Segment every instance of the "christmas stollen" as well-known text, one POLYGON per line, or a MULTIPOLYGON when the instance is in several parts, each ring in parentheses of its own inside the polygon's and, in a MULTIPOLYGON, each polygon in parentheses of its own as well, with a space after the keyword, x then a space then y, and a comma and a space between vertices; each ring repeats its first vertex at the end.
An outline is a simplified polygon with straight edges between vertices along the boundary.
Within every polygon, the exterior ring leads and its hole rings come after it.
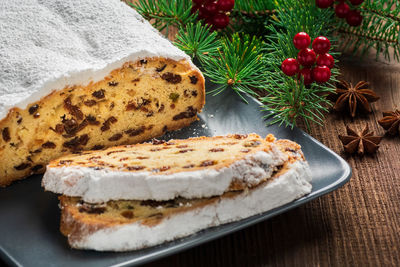
POLYGON ((134 10, 119 0, 78 1, 68 0, 31 1, 17 0, 6 0, 0 2, 0 70, 0 159, 0 187, 34 173, 42 173, 50 160, 65 154, 91 149, 99 149, 120 144, 136 143, 188 125, 196 119, 204 104, 204 80, 202 75, 187 56, 164 38, 134 10))
POLYGON ((82 249, 90 249, 102 251, 123 251, 139 249, 159 244, 192 234, 203 229, 235 221, 270 210, 299 198, 311 191, 310 176, 309 168, 301 152, 299 145, 287 140, 280 140, 273 143, 287 156, 284 164, 275 170, 271 177, 263 180, 256 186, 239 190, 228 191, 216 196, 189 199, 180 197, 165 201, 145 200, 116 200, 100 203, 88 203, 77 197, 60 196, 61 214, 61 232, 68 237, 68 242, 72 247, 82 249))

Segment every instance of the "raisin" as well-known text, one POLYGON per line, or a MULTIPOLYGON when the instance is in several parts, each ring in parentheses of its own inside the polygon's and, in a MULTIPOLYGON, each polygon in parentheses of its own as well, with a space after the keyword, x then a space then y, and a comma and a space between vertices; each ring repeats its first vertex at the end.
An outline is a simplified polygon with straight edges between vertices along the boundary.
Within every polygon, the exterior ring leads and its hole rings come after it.
POLYGON ((108 85, 113 87, 118 86, 119 83, 114 81, 112 81, 108 83, 108 85))
POLYGON ((126 104, 126 111, 127 111, 131 110, 136 109, 136 104, 131 102, 128 102, 127 106, 126 104))
POLYGON ((180 95, 177 93, 170 93, 169 98, 170 99, 174 102, 178 102, 176 101, 178 100, 180 95))
POLYGON ((141 134, 145 131, 145 127, 143 125, 142 127, 135 129, 134 128, 126 130, 125 133, 129 135, 131 137, 136 136, 141 134))
POLYGON ((88 124, 93 125, 99 125, 100 123, 93 115, 89 115, 85 117, 87 118, 86 119, 88 123, 88 124))
POLYGON ((192 84, 197 84, 198 80, 197 76, 189 76, 190 80, 192 84))
POLYGON ((197 115, 197 109, 192 107, 193 106, 189 106, 188 108, 187 106, 187 110, 178 114, 173 117, 173 120, 179 120, 187 118, 191 118, 197 115))
POLYGON ((163 150, 160 148, 153 148, 149 150, 152 152, 155 152, 163 150))
POLYGON ((88 159, 88 160, 92 160, 101 158, 101 156, 93 156, 89 158, 88 159))
POLYGON ((225 150, 222 148, 214 148, 209 150, 211 152, 222 152, 225 150))
POLYGON ((42 169, 43 169, 44 166, 42 165, 35 165, 35 166, 31 168, 31 171, 35 173, 42 169))
POLYGON ((211 166, 216 164, 216 161, 212 160, 206 160, 204 161, 198 166, 203 167, 211 166))
POLYGON ((94 145, 96 146, 92 147, 92 150, 100 150, 104 148, 104 146, 102 145, 94 145))
POLYGON ((155 112, 151 111, 147 113, 146 116, 146 117, 150 117, 154 115, 154 113, 155 112))
POLYGON ((140 78, 137 78, 132 80, 133 83, 141 81, 140 80, 140 78))
POLYGON ((39 108, 39 105, 37 104, 33 105, 28 109, 30 115, 32 115, 36 113, 39 108))
POLYGON ((64 125, 62 124, 57 124, 55 128, 55 129, 51 127, 50 126, 50 130, 51 130, 59 134, 62 134, 64 130, 64 125))
POLYGON ((140 170, 145 169, 145 166, 130 166, 126 167, 128 169, 126 170, 132 171, 136 171, 140 170))
POLYGON ((40 114, 38 113, 36 113, 32 116, 35 118, 39 118, 40 116, 40 114))
POLYGON ((83 113, 79 108, 78 106, 74 105, 72 105, 71 98, 70 96, 64 100, 64 108, 69 111, 70 114, 75 117, 79 120, 82 120, 83 118, 83 113))
POLYGON ((97 102, 94 100, 86 100, 85 102, 84 100, 84 105, 89 106, 87 107, 91 107, 95 105, 96 105, 97 102))
POLYGON ((140 160, 149 159, 149 157, 143 156, 139 156, 136 158, 140 160))
POLYGON ((112 116, 106 120, 103 124, 101 128, 101 131, 105 131, 110 129, 110 125, 111 123, 113 124, 117 122, 117 119, 113 116, 112 116))
POLYGON ((68 163, 72 163, 72 160, 60 160, 58 164, 60 165, 64 165, 68 163))
POLYGON ((45 148, 52 149, 56 148, 56 144, 52 142, 48 141, 48 142, 42 144, 42 147, 45 148))
POLYGON ((151 170, 154 172, 161 172, 169 170, 171 167, 169 166, 164 166, 160 168, 155 168, 151 170))
POLYGON ((116 153, 124 152, 126 150, 113 150, 115 151, 111 151, 107 152, 107 155, 110 155, 116 153))
POLYGON ((262 142, 256 141, 248 141, 250 142, 246 142, 242 145, 245 147, 256 147, 262 144, 260 143, 262 142))
POLYGON ((133 212, 128 210, 121 212, 121 216, 122 216, 128 219, 132 219, 134 216, 133 212))
POLYGON ((168 73, 164 73, 161 77, 162 79, 167 81, 168 82, 173 84, 177 84, 181 82, 182 80, 181 76, 177 74, 174 74, 170 72, 166 72, 168 73))
POLYGON ((190 97, 190 96, 187 89, 184 90, 184 95, 186 98, 190 97))
POLYGON ((197 97, 198 93, 196 90, 194 90, 191 92, 192 96, 197 97))
POLYGON ((162 112, 165 108, 164 104, 161 104, 160 109, 159 107, 158 112, 162 112))
POLYGON ((189 146, 187 145, 179 145, 175 147, 179 148, 186 148, 189 146))
POLYGON ((141 107, 140 110, 144 112, 150 112, 148 111, 150 110, 145 107, 141 107))
POLYGON ((142 59, 141 61, 140 59, 140 62, 143 66, 143 64, 147 64, 147 60, 142 59))
POLYGON ((160 140, 153 138, 151 142, 152 142, 153 145, 158 145, 163 144, 166 142, 164 140, 160 140))
POLYGON ((177 151, 180 153, 184 153, 192 151, 194 151, 194 149, 185 149, 177 151))
POLYGON ((14 169, 19 170, 24 170, 31 166, 31 164, 29 163, 21 163, 20 165, 16 166, 14 166, 14 169))
POLYGON ((144 200, 140 202, 141 207, 142 206, 149 206, 155 208, 159 206, 176 206, 175 200, 158 201, 152 200, 144 200))
POLYGON ((115 108, 115 104, 113 101, 110 105, 109 109, 110 111, 113 110, 114 106, 115 108))
POLYGON ((2 133, 2 137, 5 142, 7 142, 11 140, 9 129, 10 128, 6 127, 4 129, 3 127, 2 133))
POLYGON ((83 213, 84 212, 90 214, 101 214, 105 212, 106 211, 106 207, 102 206, 93 205, 85 203, 84 202, 80 208, 79 207, 79 212, 83 213))
POLYGON ((124 157, 119 159, 120 162, 123 161, 130 159, 128 157, 124 157))
POLYGON ((123 135, 124 134, 118 133, 116 134, 115 134, 108 139, 110 141, 117 141, 121 139, 123 135))
POLYGON ((240 139, 245 139, 249 136, 246 134, 235 134, 233 137, 236 139, 242 140, 240 139))
POLYGON ((192 168, 196 166, 194 164, 191 164, 183 166, 183 168, 192 168))
POLYGON ((21 123, 23 119, 21 116, 17 121, 17 124, 21 124, 21 123))
POLYGON ((174 109, 175 108, 175 104, 172 103, 170 106, 171 109, 174 109))
POLYGON ((63 119, 62 124, 63 122, 63 130, 69 135, 75 135, 77 132, 79 126, 77 121, 74 119, 63 119))
POLYGON ((63 143, 63 146, 67 148, 74 149, 78 148, 81 145, 86 145, 89 139, 89 138, 88 134, 85 134, 79 137, 75 137, 75 138, 70 140, 63 143))
POLYGON ((156 68, 156 72, 162 72, 167 66, 167 64, 164 64, 163 66, 156 68))
POLYGON ((97 98, 100 99, 101 99, 105 97, 105 90, 103 89, 101 89, 92 93, 92 96, 97 98))

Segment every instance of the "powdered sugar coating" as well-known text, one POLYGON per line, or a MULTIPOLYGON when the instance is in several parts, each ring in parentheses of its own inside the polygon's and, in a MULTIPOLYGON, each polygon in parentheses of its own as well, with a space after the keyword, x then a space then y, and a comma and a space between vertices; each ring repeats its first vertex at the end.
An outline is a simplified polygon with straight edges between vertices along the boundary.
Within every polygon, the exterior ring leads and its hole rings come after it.
POLYGON ((264 186, 261 186, 231 198, 224 198, 212 204, 193 210, 176 214, 166 218, 160 223, 151 227, 135 223, 111 227, 92 232, 88 230, 87 234, 78 239, 69 239, 70 245, 75 248, 99 250, 100 251, 125 251, 139 249, 159 244, 192 234, 206 228, 216 226, 249 217, 275 208, 290 202, 302 196, 311 192, 312 187, 310 183, 311 179, 310 171, 307 163, 303 161, 297 161, 290 165, 288 170, 278 177, 264 186))
POLYGON ((145 58, 163 57, 175 60, 187 60, 191 63, 190 58, 164 38, 145 20, 134 10, 119 0, 54 0, 1 0, 0 6, 0 119, 4 118, 12 107, 26 108, 28 104, 39 100, 53 91, 62 89, 66 86, 78 84, 85 85, 92 81, 96 82, 108 75, 111 71, 120 67, 127 61, 134 61, 145 58))
POLYGON ((48 167, 42 181, 42 184, 46 190, 70 196, 76 196, 81 197, 84 201, 93 203, 104 202, 111 200, 127 199, 144 200, 166 200, 173 199, 177 197, 192 198, 200 198, 220 195, 228 190, 232 182, 242 182, 250 187, 258 184, 271 176, 276 167, 282 165, 288 157, 272 144, 269 152, 259 151, 233 163, 229 166, 220 169, 208 168, 196 171, 189 171, 177 172, 170 174, 160 174, 144 171, 132 172, 114 171, 106 169, 96 170, 86 167, 70 167, 66 166, 58 167, 48 167))

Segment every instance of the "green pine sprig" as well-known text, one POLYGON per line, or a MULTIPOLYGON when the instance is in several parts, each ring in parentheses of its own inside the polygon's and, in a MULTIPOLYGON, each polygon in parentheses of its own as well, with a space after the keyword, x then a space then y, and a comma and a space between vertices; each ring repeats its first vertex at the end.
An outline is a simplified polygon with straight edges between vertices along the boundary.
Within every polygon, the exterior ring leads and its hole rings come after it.
POLYGON ((138 13, 142 15, 145 19, 150 21, 154 27, 161 31, 165 30, 167 37, 168 35, 169 27, 182 27, 190 23, 194 23, 197 17, 197 13, 191 13, 192 5, 192 0, 140 0, 135 3, 129 3, 138 13))
POLYGON ((360 7, 363 18, 363 21, 361 25, 356 27, 349 26, 344 20, 340 20, 338 32, 342 38, 341 49, 349 51, 355 55, 364 56, 372 49, 376 49, 376 58, 378 61, 379 55, 383 55, 388 60, 394 59, 400 62, 400 5, 398 0, 377 1, 371 0, 366 0, 360 7))
POLYGON ((187 54, 193 58, 196 58, 203 62, 207 61, 210 57, 214 57, 218 55, 218 49, 220 46, 220 41, 217 32, 211 31, 210 26, 205 25, 200 21, 195 24, 190 23, 185 27, 180 28, 175 40, 174 44, 183 51, 187 54))
POLYGON ((221 40, 221 46, 218 50, 218 55, 214 57, 209 57, 207 60, 203 61, 204 73, 214 83, 219 85, 217 88, 210 92, 211 93, 217 94, 230 87, 244 100, 242 93, 254 95, 256 94, 253 89, 265 87, 266 77, 266 67, 264 64, 264 54, 262 53, 263 45, 263 41, 255 36, 236 34, 231 37, 223 37, 221 40))

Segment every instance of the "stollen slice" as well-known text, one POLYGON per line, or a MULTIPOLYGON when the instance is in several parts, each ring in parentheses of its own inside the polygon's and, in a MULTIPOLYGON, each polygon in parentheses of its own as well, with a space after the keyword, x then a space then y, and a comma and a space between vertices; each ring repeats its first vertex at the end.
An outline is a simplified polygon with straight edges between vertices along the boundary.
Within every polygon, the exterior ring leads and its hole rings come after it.
POLYGON ((288 156, 279 149, 275 143, 275 139, 271 134, 264 139, 255 134, 241 135, 235 134, 224 136, 191 138, 183 140, 171 140, 167 142, 155 140, 150 143, 113 147, 102 151, 93 151, 83 152, 78 155, 69 155, 50 162, 43 178, 42 185, 46 190, 65 195, 82 198, 86 202, 96 203, 122 199, 129 200, 169 200, 177 197, 192 198, 200 198, 220 195, 228 191, 242 190, 246 188, 251 188, 269 179, 274 171, 287 161, 288 156))

